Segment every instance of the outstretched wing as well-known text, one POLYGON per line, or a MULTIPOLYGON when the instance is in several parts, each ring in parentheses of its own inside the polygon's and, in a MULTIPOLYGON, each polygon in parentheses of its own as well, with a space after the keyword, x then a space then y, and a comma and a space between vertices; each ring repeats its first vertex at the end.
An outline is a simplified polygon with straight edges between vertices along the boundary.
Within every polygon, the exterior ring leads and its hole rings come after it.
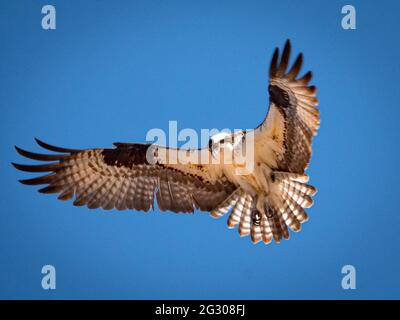
POLYGON ((180 152, 190 155, 192 159, 199 159, 199 156, 208 153, 207 149, 179 151, 175 149, 145 144, 136 144, 116 143, 114 149, 86 149, 82 150, 59 148, 36 140, 40 146, 58 154, 39 154, 26 151, 16 147, 17 152, 27 158, 46 162, 46 164, 30 165, 12 164, 19 170, 30 172, 48 172, 47 175, 25 180, 20 180, 21 183, 29 185, 48 185, 38 191, 42 193, 57 193, 60 200, 74 199, 73 204, 77 206, 85 205, 90 208, 117 209, 133 209, 147 211, 154 206, 154 196, 160 209, 178 212, 192 212, 196 209, 210 211, 222 203, 237 188, 225 178, 216 166, 202 164, 195 160, 180 163, 177 158, 180 152))
POLYGON ((271 61, 270 70, 269 90, 270 100, 269 113, 261 125, 255 129, 255 145, 260 149, 260 153, 264 158, 265 162, 272 168, 276 170, 303 174, 308 165, 312 151, 311 145, 313 137, 318 130, 320 121, 319 116, 319 111, 316 107, 319 100, 315 97, 316 93, 316 87, 308 85, 313 75, 309 70, 303 77, 296 79, 300 71, 303 60, 301 52, 297 57, 292 67, 287 71, 290 56, 291 46, 289 39, 286 43, 281 57, 279 57, 279 49, 276 48, 271 61))

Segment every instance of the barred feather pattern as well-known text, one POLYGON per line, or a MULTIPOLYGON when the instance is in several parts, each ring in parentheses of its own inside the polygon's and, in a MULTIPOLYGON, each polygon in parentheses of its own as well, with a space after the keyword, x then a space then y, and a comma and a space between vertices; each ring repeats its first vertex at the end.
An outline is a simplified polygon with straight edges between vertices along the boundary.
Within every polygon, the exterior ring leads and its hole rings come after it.
POLYGON ((298 174, 278 171, 274 173, 277 186, 276 197, 267 197, 265 204, 264 214, 261 214, 255 207, 256 202, 254 198, 240 189, 227 199, 211 213, 214 217, 219 218, 230 212, 227 222, 229 228, 238 227, 240 236, 245 236, 250 235, 253 243, 263 242, 268 245, 272 240, 278 243, 283 239, 289 239, 290 235, 288 228, 295 232, 300 231, 302 223, 308 220, 308 216, 304 209, 310 207, 313 203, 312 197, 317 191, 315 187, 307 184, 308 180, 308 176, 304 174, 298 174), (279 201, 272 199, 281 199, 279 201))
POLYGON ((288 239, 289 235, 283 215, 274 207, 270 205, 266 205, 266 214, 261 214, 255 207, 255 200, 250 194, 237 194, 233 201, 233 198, 229 205, 223 206, 221 211, 215 210, 220 214, 214 214, 213 217, 221 217, 230 211, 230 214, 227 223, 229 228, 238 227, 239 236, 245 236, 250 235, 253 243, 257 243, 261 241, 268 245, 273 239, 279 243, 282 237, 288 239))
POLYGON ((275 172, 276 182, 279 186, 280 194, 282 198, 282 202, 278 209, 286 224, 292 230, 296 232, 300 231, 302 223, 308 220, 308 216, 304 209, 312 206, 313 204, 312 196, 314 196, 317 191, 315 187, 307 184, 308 180, 308 176, 284 172, 275 172))
POLYGON ((270 91, 271 108, 277 108, 284 120, 284 153, 278 155, 279 162, 279 168, 289 172, 303 173, 308 165, 312 151, 311 146, 312 138, 316 133, 320 125, 319 114, 319 110, 315 107, 319 104, 316 95, 316 87, 308 85, 312 77, 312 72, 307 72, 303 77, 296 79, 297 76, 301 69, 303 59, 303 55, 299 54, 291 69, 286 73, 289 60, 291 48, 290 42, 287 41, 283 50, 282 56, 279 65, 276 58, 279 56, 279 50, 277 49, 271 63, 269 93, 270 91))
POLYGON ((238 191, 234 192, 231 196, 226 199, 216 208, 210 212, 210 215, 215 218, 220 218, 230 211, 236 204, 239 200, 241 196, 243 193, 239 191, 239 188, 238 191))
POLYGON ((49 145, 37 139, 38 144, 43 148, 60 153, 56 154, 40 154, 27 151, 16 147, 17 152, 27 158, 40 161, 56 161, 42 165, 25 165, 13 163, 14 167, 20 170, 28 172, 50 172, 49 174, 31 179, 20 180, 21 183, 29 185, 48 185, 38 191, 45 194, 58 193, 58 199, 63 200, 74 199, 73 203, 76 207, 86 205, 89 209, 101 208, 108 210, 115 208, 118 210, 131 209, 147 211, 154 207, 154 197, 156 199, 159 209, 163 211, 186 212, 192 213, 196 209, 210 211, 214 209, 235 191, 236 187, 223 177, 217 182, 204 181, 201 177, 157 164, 150 164, 145 161, 145 154, 147 146, 138 144, 124 145, 118 144, 117 149, 92 149, 78 150, 61 148, 49 145))
POLYGON ((304 173, 309 163, 312 152, 312 139, 316 134, 320 124, 319 110, 317 109, 318 101, 316 94, 317 90, 315 86, 309 84, 312 78, 312 72, 308 71, 303 77, 298 78, 303 62, 303 55, 300 53, 289 70, 288 70, 291 47, 290 41, 286 41, 281 57, 278 48, 276 48, 271 61, 270 68, 270 77, 268 90, 270 95, 270 106, 268 115, 256 130, 256 143, 262 143, 267 138, 273 141, 276 145, 274 169, 281 171, 286 171, 296 173, 304 173))

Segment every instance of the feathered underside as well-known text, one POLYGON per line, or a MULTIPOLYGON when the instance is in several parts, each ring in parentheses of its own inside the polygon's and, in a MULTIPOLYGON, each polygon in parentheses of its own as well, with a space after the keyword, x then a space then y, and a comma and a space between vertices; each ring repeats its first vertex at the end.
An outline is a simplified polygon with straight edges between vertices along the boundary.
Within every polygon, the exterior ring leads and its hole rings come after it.
POLYGON ((201 165, 191 166, 170 166, 160 163, 149 163, 146 154, 151 144, 133 144, 117 143, 115 149, 87 149, 81 150, 61 148, 53 146, 36 139, 39 146, 58 154, 41 154, 29 152, 16 147, 17 152, 26 158, 46 162, 45 164, 35 165, 24 165, 12 163, 16 169, 28 172, 49 173, 42 176, 19 181, 28 185, 48 185, 38 191, 42 193, 57 193, 60 200, 74 200, 73 204, 77 206, 86 205, 89 209, 102 208, 108 210, 114 208, 119 210, 132 209, 147 211, 154 207, 154 197, 161 211, 170 210, 176 212, 192 212, 196 209, 210 211, 220 204, 237 188, 223 176, 216 180, 207 177, 201 165))
POLYGON ((279 243, 282 238, 289 239, 288 228, 296 232, 301 229, 301 224, 309 219, 304 209, 312 206, 313 202, 312 197, 317 191, 315 187, 307 184, 309 177, 305 173, 312 154, 312 139, 316 134, 320 123, 319 110, 315 107, 319 104, 316 95, 316 87, 310 84, 313 72, 309 71, 302 76, 298 78, 303 62, 303 54, 299 53, 290 69, 289 64, 291 47, 289 39, 285 44, 281 57, 277 47, 272 57, 270 66, 268 91, 270 96, 269 111, 263 122, 254 130, 255 156, 259 161, 267 166, 272 171, 268 175, 270 189, 266 198, 264 206, 265 215, 254 209, 255 199, 247 196, 237 197, 237 204, 244 207, 244 213, 239 215, 234 208, 229 220, 231 226, 238 225, 239 233, 243 235, 250 234, 253 242, 263 241, 268 244, 272 239, 279 243))

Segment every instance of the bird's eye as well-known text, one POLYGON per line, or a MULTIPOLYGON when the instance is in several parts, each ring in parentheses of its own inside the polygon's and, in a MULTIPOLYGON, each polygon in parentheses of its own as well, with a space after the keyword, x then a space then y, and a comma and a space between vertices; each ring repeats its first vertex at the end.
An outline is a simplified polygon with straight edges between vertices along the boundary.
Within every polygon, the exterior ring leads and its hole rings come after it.
POLYGON ((212 151, 212 147, 213 143, 212 139, 209 139, 208 147, 210 152, 212 151))

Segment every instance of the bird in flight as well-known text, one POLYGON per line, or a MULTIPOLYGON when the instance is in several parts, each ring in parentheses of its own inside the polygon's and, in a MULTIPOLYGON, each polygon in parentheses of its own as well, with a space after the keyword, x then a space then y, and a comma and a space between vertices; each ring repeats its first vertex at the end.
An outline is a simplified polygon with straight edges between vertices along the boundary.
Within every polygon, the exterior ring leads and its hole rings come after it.
POLYGON ((320 121, 317 107, 316 87, 309 85, 312 75, 310 71, 299 77, 304 55, 299 54, 289 69, 291 45, 288 39, 280 56, 278 47, 274 51, 271 61, 269 75, 269 111, 262 123, 256 129, 231 133, 218 133, 210 138, 208 146, 204 148, 183 150, 150 144, 132 143, 114 143, 114 148, 80 149, 70 149, 53 146, 36 139, 39 146, 54 153, 50 154, 33 153, 16 147, 18 153, 27 158, 45 162, 44 164, 26 165, 13 163, 14 167, 25 172, 48 173, 41 176, 19 181, 27 185, 47 185, 38 191, 45 194, 57 193, 60 200, 73 200, 74 206, 86 206, 91 209, 97 208, 122 210, 127 209, 147 211, 154 208, 155 200, 161 212, 167 210, 180 213, 192 213, 196 210, 206 211, 216 218, 229 214, 227 221, 229 229, 237 226, 240 236, 250 235, 253 243, 263 242, 267 244, 273 240, 278 243, 290 236, 288 229, 297 232, 308 218, 305 208, 309 208, 313 203, 312 197, 316 192, 316 188, 308 184, 309 177, 305 172, 311 158, 313 137, 318 130, 320 121), (233 156, 233 161, 221 161, 230 151, 234 155, 243 150, 252 150, 252 170, 246 173, 242 172, 244 162, 233 156))

